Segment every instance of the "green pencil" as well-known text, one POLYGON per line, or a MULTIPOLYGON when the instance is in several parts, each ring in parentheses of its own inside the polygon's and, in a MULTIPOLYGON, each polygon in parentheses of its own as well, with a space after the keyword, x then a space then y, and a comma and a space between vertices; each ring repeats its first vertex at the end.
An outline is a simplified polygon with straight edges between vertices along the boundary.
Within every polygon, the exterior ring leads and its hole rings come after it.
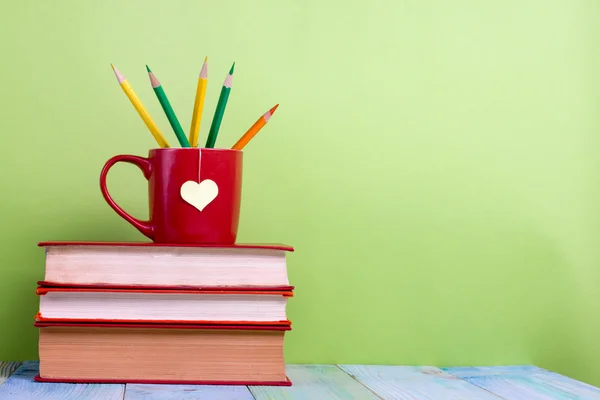
POLYGON ((234 71, 235 62, 234 62, 224 82, 215 112, 207 139, 205 147, 208 148, 213 148, 215 144, 218 133, 223 117, 231 89, 232 83, 232 75, 234 71))
POLYGON ((151 84, 158 99, 174 131, 181 146, 184 147, 190 147, 189 142, 183 130, 167 97, 161 84, 152 72, 148 66, 146 66, 149 76, 151 84))

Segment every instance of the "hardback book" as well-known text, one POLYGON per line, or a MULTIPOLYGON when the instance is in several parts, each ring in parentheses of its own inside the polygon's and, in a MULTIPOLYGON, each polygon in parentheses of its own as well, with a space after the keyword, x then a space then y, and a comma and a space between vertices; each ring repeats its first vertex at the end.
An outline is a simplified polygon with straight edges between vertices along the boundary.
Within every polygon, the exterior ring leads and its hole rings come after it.
POLYGON ((36 317, 36 321, 71 322, 127 322, 150 323, 189 323, 286 325, 290 323, 286 315, 287 299, 293 295, 293 291, 260 291, 191 289, 187 290, 130 289, 55 287, 37 287, 39 298, 39 312, 36 317))
POLYGON ((95 383, 158 383, 260 385, 292 385, 286 376, 283 350, 284 333, 292 328, 288 326, 262 326, 184 325, 109 324, 79 324, 36 322, 39 332, 39 348, 40 370, 36 380, 46 382, 95 383))
POLYGON ((44 286, 71 286, 75 287, 98 286, 140 288, 162 288, 166 287, 195 288, 245 288, 252 287, 277 290, 290 290, 286 259, 287 253, 294 251, 293 247, 281 244, 185 245, 127 242, 40 242, 39 246, 45 248, 45 278, 40 284, 44 286))

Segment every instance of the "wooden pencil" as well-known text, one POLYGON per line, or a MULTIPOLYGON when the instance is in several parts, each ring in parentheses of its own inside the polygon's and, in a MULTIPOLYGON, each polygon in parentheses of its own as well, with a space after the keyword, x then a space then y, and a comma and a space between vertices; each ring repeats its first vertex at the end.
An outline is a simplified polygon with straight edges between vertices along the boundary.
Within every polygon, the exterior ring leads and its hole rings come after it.
POLYGON ((222 88, 210 129, 206 143, 205 148, 213 148, 215 144, 218 133, 223 117, 231 89, 232 83, 232 77, 234 70, 235 63, 234 62, 223 84, 222 88))
POLYGON ((169 122, 172 127, 179 142, 182 147, 190 147, 188 140, 181 126, 161 84, 153 73, 147 65, 146 67, 148 72, 151 85, 166 115, 169 122))
POLYGON ((205 97, 208 80, 207 62, 208 58, 206 56, 199 75, 195 100, 194 104, 193 113, 189 137, 189 140, 191 147, 198 147, 199 135, 200 128, 205 100, 205 97))
POLYGON ((279 104, 277 104, 268 111, 257 120, 248 130, 234 145, 231 149, 239 150, 243 149, 247 144, 266 124, 274 113, 277 108, 278 108, 279 104))
POLYGON ((151 133, 159 145, 164 148, 168 148, 170 146, 164 137, 146 109, 139 98, 135 93, 127 80, 121 72, 112 64, 111 65, 119 84, 151 133))

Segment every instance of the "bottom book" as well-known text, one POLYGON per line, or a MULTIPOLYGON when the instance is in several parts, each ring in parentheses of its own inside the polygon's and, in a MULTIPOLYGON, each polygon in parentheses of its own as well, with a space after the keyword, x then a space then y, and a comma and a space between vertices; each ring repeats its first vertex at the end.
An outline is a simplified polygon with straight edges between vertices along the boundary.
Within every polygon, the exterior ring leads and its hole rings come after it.
POLYGON ((45 382, 99 383, 133 383, 263 385, 291 386, 291 382, 286 376, 283 352, 284 334, 291 326, 273 326, 173 325, 89 323, 90 324, 36 322, 35 326, 39 328, 39 347, 40 371, 35 380, 45 382))

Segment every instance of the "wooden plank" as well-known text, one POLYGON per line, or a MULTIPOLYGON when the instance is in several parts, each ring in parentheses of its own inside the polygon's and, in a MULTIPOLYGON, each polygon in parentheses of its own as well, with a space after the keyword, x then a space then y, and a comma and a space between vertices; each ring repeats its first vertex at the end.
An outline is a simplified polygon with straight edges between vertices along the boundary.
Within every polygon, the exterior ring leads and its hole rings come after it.
POLYGON ((336 366, 332 365, 287 365, 286 370, 288 376, 292 382, 292 386, 288 387, 274 387, 248 386, 256 400, 276 400, 280 399, 293 400, 366 400, 379 399, 375 395, 336 366))
POLYGON ((238 400, 254 400, 254 398, 246 386, 241 386, 209 385, 205 386, 193 385, 166 385, 144 384, 126 384, 124 400, 190 400, 194 399, 229 400, 235 399, 238 400))
POLYGON ((384 400, 502 400, 501 398, 479 387, 470 384, 438 368, 425 366, 419 367, 404 366, 356 365, 340 365, 340 368, 360 382, 384 400))
POLYGON ((21 362, 4 362, 0 361, 0 385, 11 375, 21 364, 21 362))
POLYGON ((37 361, 25 361, 0 387, 0 399, 5 400, 30 400, 34 399, 65 400, 122 400, 124 395, 125 385, 117 384, 80 384, 58 383, 42 383, 34 381, 34 376, 38 374, 39 364, 37 361))
POLYGON ((464 367, 456 367, 440 368, 449 373, 451 369, 451 374, 458 377, 469 377, 495 375, 529 375, 535 373, 546 372, 547 370, 534 366, 528 365, 518 365, 514 366, 486 366, 474 367, 470 366, 464 367))
POLYGON ((448 372, 472 384, 480 387, 507 399, 514 400, 572 400, 576 399, 587 400, 600 400, 600 389, 553 372, 534 368, 527 370, 520 367, 499 367, 443 368, 448 372))

